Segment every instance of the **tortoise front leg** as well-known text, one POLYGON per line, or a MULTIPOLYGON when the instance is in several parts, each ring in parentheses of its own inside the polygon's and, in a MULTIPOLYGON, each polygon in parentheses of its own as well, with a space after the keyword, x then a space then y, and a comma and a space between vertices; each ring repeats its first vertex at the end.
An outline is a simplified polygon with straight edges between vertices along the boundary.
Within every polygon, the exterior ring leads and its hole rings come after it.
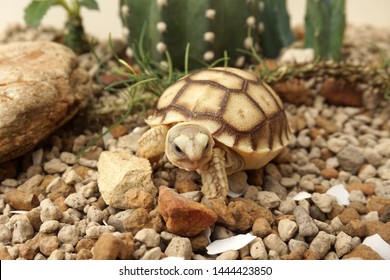
POLYGON ((228 189, 228 182, 225 167, 225 151, 219 148, 214 148, 212 156, 209 162, 202 167, 200 173, 202 180, 202 192, 206 198, 220 198, 225 199, 227 195, 228 189))
POLYGON ((168 129, 168 127, 164 125, 159 125, 153 127, 144 133, 138 141, 139 149, 138 147, 137 155, 143 157, 150 159, 159 156, 164 153, 165 147, 165 141, 168 129))

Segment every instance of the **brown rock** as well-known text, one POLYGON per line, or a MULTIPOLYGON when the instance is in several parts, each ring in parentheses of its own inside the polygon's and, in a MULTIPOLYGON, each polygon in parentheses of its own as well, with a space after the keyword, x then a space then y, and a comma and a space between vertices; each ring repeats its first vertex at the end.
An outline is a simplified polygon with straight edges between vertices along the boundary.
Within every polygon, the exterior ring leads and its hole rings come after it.
POLYGON ((8 252, 7 248, 3 245, 1 243, 0 248, 0 260, 12 260, 12 258, 8 252))
POLYGON ((129 239, 122 239, 111 234, 102 234, 96 242, 93 251, 93 260, 113 260, 120 259, 122 260, 131 259, 135 249, 135 243, 129 239))
POLYGON ((74 170, 77 174, 78 175, 84 180, 85 179, 88 177, 88 173, 90 170, 91 169, 85 166, 77 166, 74 170))
POLYGON ((259 218, 266 218, 271 225, 275 222, 274 221, 272 213, 266 208, 262 206, 251 200, 243 198, 233 198, 228 206, 236 222, 234 226, 227 226, 231 230, 240 230, 244 231, 252 227, 255 220, 259 218))
POLYGON ((94 247, 96 240, 92 239, 84 238, 85 239, 81 239, 77 244, 75 248, 75 252, 77 253, 81 251, 82 250, 87 249, 85 250, 90 250, 94 247))
POLYGON ((19 156, 33 149, 35 145, 75 115, 79 109, 87 104, 88 98, 92 92, 92 83, 87 71, 79 67, 77 56, 68 48, 63 45, 47 41, 33 41, 4 44, 0 48, 0 70, 1 74, 0 100, 0 120, 0 163, 19 156))
POLYGON ((94 202, 91 203, 91 206, 95 206, 101 210, 102 210, 107 207, 107 206, 102 196, 99 196, 98 200, 94 202))
POLYGON ((179 194, 194 191, 199 191, 200 189, 200 188, 195 182, 191 181, 176 181, 175 184, 175 188, 176 190, 179 194))
POLYGON ((8 192, 4 195, 4 199, 6 203, 8 203, 16 210, 24 210, 28 211, 38 206, 39 205, 39 201, 37 197, 33 194, 29 194, 19 190, 13 190, 9 192, 8 192))
POLYGON ((327 213, 327 215, 328 219, 332 220, 332 219, 341 214, 341 212, 345 209, 344 206, 341 205, 337 203, 333 203, 332 205, 332 209, 330 213, 327 213))
POLYGON ((60 243, 58 237, 56 236, 45 236, 41 238, 39 244, 39 249, 42 254, 46 256, 50 256, 53 251, 59 248, 60 243))
POLYGON ((67 185, 61 178, 60 181, 51 188, 50 192, 47 196, 53 201, 61 197, 68 197, 70 194, 75 192, 75 190, 73 186, 67 185))
POLYGON ((58 208, 60 211, 65 212, 69 207, 65 202, 65 198, 61 196, 59 197, 55 200, 53 202, 58 208))
POLYGON ((151 219, 146 209, 142 208, 137 208, 139 209, 135 209, 123 222, 123 225, 126 231, 129 231, 135 234, 140 230, 147 227, 150 223, 151 219))
POLYGON ((347 185, 347 190, 350 192, 354 190, 359 190, 363 192, 366 196, 370 196, 374 194, 375 190, 374 186, 372 184, 355 182, 347 185))
POLYGON ((92 259, 93 255, 91 251, 92 250, 82 249, 81 250, 77 252, 76 256, 76 260, 87 260, 92 259))
POLYGON ((128 133, 128 131, 129 131, 127 127, 121 124, 118 125, 111 130, 110 133, 114 138, 118 138, 128 133))
POLYGON ((368 213, 368 211, 366 207, 363 203, 356 201, 354 201, 349 204, 349 207, 356 209, 360 215, 364 215, 368 213))
POLYGON ((338 131, 339 129, 339 127, 333 122, 327 119, 322 116, 317 116, 315 119, 317 126, 324 129, 328 134, 332 134, 338 131))
POLYGON ((360 216, 356 209, 349 207, 348 207, 344 209, 338 216, 343 224, 345 225, 349 223, 349 222, 353 220, 357 220, 360 219, 360 216))
POLYGON ((343 259, 354 259, 373 260, 383 260, 383 258, 381 256, 368 246, 363 244, 361 244, 356 247, 349 253, 344 256, 343 259))
POLYGON ((321 174, 324 178, 325 179, 330 180, 328 179, 337 178, 338 176, 338 171, 335 169, 328 169, 326 168, 321 170, 321 174))
POLYGON ((352 220, 346 226, 345 225, 344 232, 350 236, 355 237, 359 237, 361 238, 367 236, 367 232, 368 232, 367 226, 363 221, 359 220, 352 220))
POLYGON ((200 253, 204 252, 206 247, 208 246, 209 242, 208 238, 204 235, 202 234, 200 234, 196 236, 190 238, 191 244, 191 246, 194 252, 199 253, 200 253))
POLYGON ((148 213, 146 209, 142 208, 137 208, 123 221, 123 225, 125 230, 135 234, 140 230, 144 228, 152 228, 159 232, 163 229, 163 224, 161 216, 159 214, 158 210, 154 210, 149 213, 148 213))
POLYGON ((326 163, 323 159, 315 158, 309 161, 312 162, 315 166, 321 170, 325 169, 326 167, 326 163))
POLYGON ((350 83, 342 79, 338 79, 331 77, 325 80, 320 91, 320 92, 325 98, 327 102, 334 105, 351 106, 356 107, 360 107, 363 105, 362 92, 360 91, 350 83))
POLYGON ((289 79, 284 81, 273 84, 273 88, 284 101, 297 105, 311 105, 313 102, 314 96, 301 79, 289 79))
POLYGON ((218 218, 217 217, 217 222, 222 224, 227 225, 233 226, 236 222, 234 217, 229 208, 223 200, 219 199, 205 199, 201 202, 216 213, 218 218))
POLYGON ((380 211, 386 207, 390 205, 390 199, 385 197, 375 196, 377 195, 373 195, 368 199, 367 203, 367 207, 368 211, 380 211))
POLYGON ((30 178, 16 189, 31 194, 33 194, 38 197, 41 195, 46 195, 46 186, 43 185, 43 181, 45 178, 40 174, 36 174, 30 178))
POLYGON ((18 249, 19 249, 19 257, 20 257, 24 258, 28 260, 32 260, 35 256, 36 255, 36 251, 30 246, 28 244, 24 243, 25 244, 21 244, 18 249))
POLYGON ((131 209, 141 208, 145 208, 148 212, 154 208, 154 200, 153 196, 149 193, 137 188, 132 188, 125 192, 124 199, 125 200, 124 204, 125 204, 131 209))
POLYGON ((158 207, 161 215, 165 221, 168 231, 183 236, 195 236, 205 229, 214 224, 217 220, 217 214, 213 211, 202 204, 186 198, 178 194, 166 187, 162 186, 159 191, 158 207))
POLYGON ((374 220, 372 221, 365 221, 364 224, 367 228, 367 236, 370 236, 375 234, 379 234, 386 242, 390 244, 390 222, 386 223, 386 224, 379 221, 374 220))
POLYGON ((269 222, 266 218, 261 218, 263 217, 256 219, 252 227, 252 232, 253 234, 262 238, 266 237, 267 236, 272 233, 273 233, 273 231, 269 222))
POLYGON ((41 212, 42 211, 38 208, 35 208, 33 209, 27 213, 26 214, 27 218, 29 219, 30 223, 33 227, 36 232, 38 232, 42 223, 40 216, 41 212))

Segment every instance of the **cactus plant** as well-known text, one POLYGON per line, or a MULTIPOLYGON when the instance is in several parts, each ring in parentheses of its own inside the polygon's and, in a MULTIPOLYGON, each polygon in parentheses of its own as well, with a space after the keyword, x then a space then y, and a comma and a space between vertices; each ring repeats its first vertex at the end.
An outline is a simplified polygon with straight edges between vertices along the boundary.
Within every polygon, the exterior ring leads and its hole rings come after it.
POLYGON ((38 26, 46 13, 50 7, 58 5, 63 7, 66 10, 68 18, 65 24, 64 35, 64 44, 74 50, 78 54, 80 54, 89 51, 89 45, 84 30, 80 13, 80 8, 83 7, 93 10, 98 10, 98 3, 94 0, 71 0, 70 2, 65 0, 32 0, 30 4, 26 8, 24 18, 27 25, 34 27, 38 26))
POLYGON ((276 57, 281 48, 291 43, 294 39, 288 23, 288 16, 285 5, 285 0, 270 1, 258 0, 145 0, 121 0, 121 14, 122 22, 129 32, 129 42, 131 47, 142 39, 142 46, 146 53, 150 54, 154 60, 159 61, 166 60, 165 50, 169 52, 173 65, 178 68, 183 68, 185 50, 187 45, 190 44, 189 59, 190 68, 202 66, 223 56, 226 50, 230 59, 229 64, 241 67, 244 61, 244 55, 236 50, 241 49, 255 49, 268 57, 276 57))
POLYGON ((320 1, 316 0, 307 0, 305 23, 305 40, 304 45, 309 48, 313 48, 317 58, 325 60, 339 60, 341 55, 341 49, 343 42, 343 38, 345 26, 345 0, 324 0, 320 1))

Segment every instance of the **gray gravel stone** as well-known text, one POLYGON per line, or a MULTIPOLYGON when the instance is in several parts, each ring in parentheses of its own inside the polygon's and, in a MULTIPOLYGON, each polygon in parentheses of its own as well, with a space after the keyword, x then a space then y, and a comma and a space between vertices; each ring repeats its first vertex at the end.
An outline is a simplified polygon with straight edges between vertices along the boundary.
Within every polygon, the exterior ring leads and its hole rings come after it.
POLYGON ((68 165, 67 164, 62 162, 61 160, 57 158, 53 158, 53 159, 45 163, 43 167, 45 171, 46 172, 50 174, 61 173, 65 171, 68 167, 68 165))
POLYGON ((6 226, 4 224, 0 224, 0 243, 4 243, 2 244, 7 245, 11 242, 12 238, 12 233, 10 229, 6 226))
POLYGON ((34 234, 34 230, 29 220, 26 215, 21 215, 18 219, 14 224, 13 226, 12 239, 12 243, 23 243, 27 241, 28 239, 32 238, 34 234))
POLYGON ((42 222, 54 220, 59 220, 63 217, 63 213, 57 206, 53 205, 47 205, 49 206, 45 207, 41 210, 40 217, 42 222))
POLYGON ((274 208, 278 207, 280 203, 280 199, 275 193, 267 191, 261 191, 259 192, 258 193, 258 198, 259 204, 267 208, 274 208))
POLYGON ((82 196, 81 194, 77 193, 72 193, 66 197, 65 202, 66 205, 72 208, 80 211, 83 210, 87 203, 87 199, 82 196))
POLYGON ((357 147, 350 144, 351 145, 348 145, 340 151, 337 155, 338 160, 340 164, 341 168, 354 174, 359 170, 360 166, 364 163, 365 159, 363 154, 360 148, 357 147))
POLYGON ((297 206, 294 210, 293 215, 295 216, 297 225, 298 225, 299 231, 299 235, 303 237, 311 236, 315 236, 318 232, 318 228, 306 210, 301 206, 297 206))
POLYGON ((77 227, 74 225, 64 225, 60 230, 58 233, 58 238, 61 243, 68 244, 68 243, 74 246, 76 245, 79 240, 79 233, 77 227))
POLYGON ((342 139, 336 138, 332 138, 327 141, 327 143, 328 149, 334 153, 337 153, 341 151, 348 143, 347 141, 342 139))
POLYGON ((292 214, 296 206, 296 201, 289 197, 284 200, 282 200, 278 208, 279 211, 285 214, 292 214))
POLYGON ((308 249, 316 253, 319 258, 322 259, 328 252, 333 245, 335 241, 336 237, 323 231, 320 231, 316 236, 311 243, 308 249))

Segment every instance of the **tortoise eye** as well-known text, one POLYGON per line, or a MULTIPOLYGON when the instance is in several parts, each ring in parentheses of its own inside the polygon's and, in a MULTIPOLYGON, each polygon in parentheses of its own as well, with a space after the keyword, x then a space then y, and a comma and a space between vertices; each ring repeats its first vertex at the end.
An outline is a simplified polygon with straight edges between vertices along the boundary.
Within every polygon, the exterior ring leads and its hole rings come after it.
POLYGON ((184 155, 184 153, 180 147, 176 144, 173 144, 173 147, 174 151, 177 155, 182 156, 184 155))

